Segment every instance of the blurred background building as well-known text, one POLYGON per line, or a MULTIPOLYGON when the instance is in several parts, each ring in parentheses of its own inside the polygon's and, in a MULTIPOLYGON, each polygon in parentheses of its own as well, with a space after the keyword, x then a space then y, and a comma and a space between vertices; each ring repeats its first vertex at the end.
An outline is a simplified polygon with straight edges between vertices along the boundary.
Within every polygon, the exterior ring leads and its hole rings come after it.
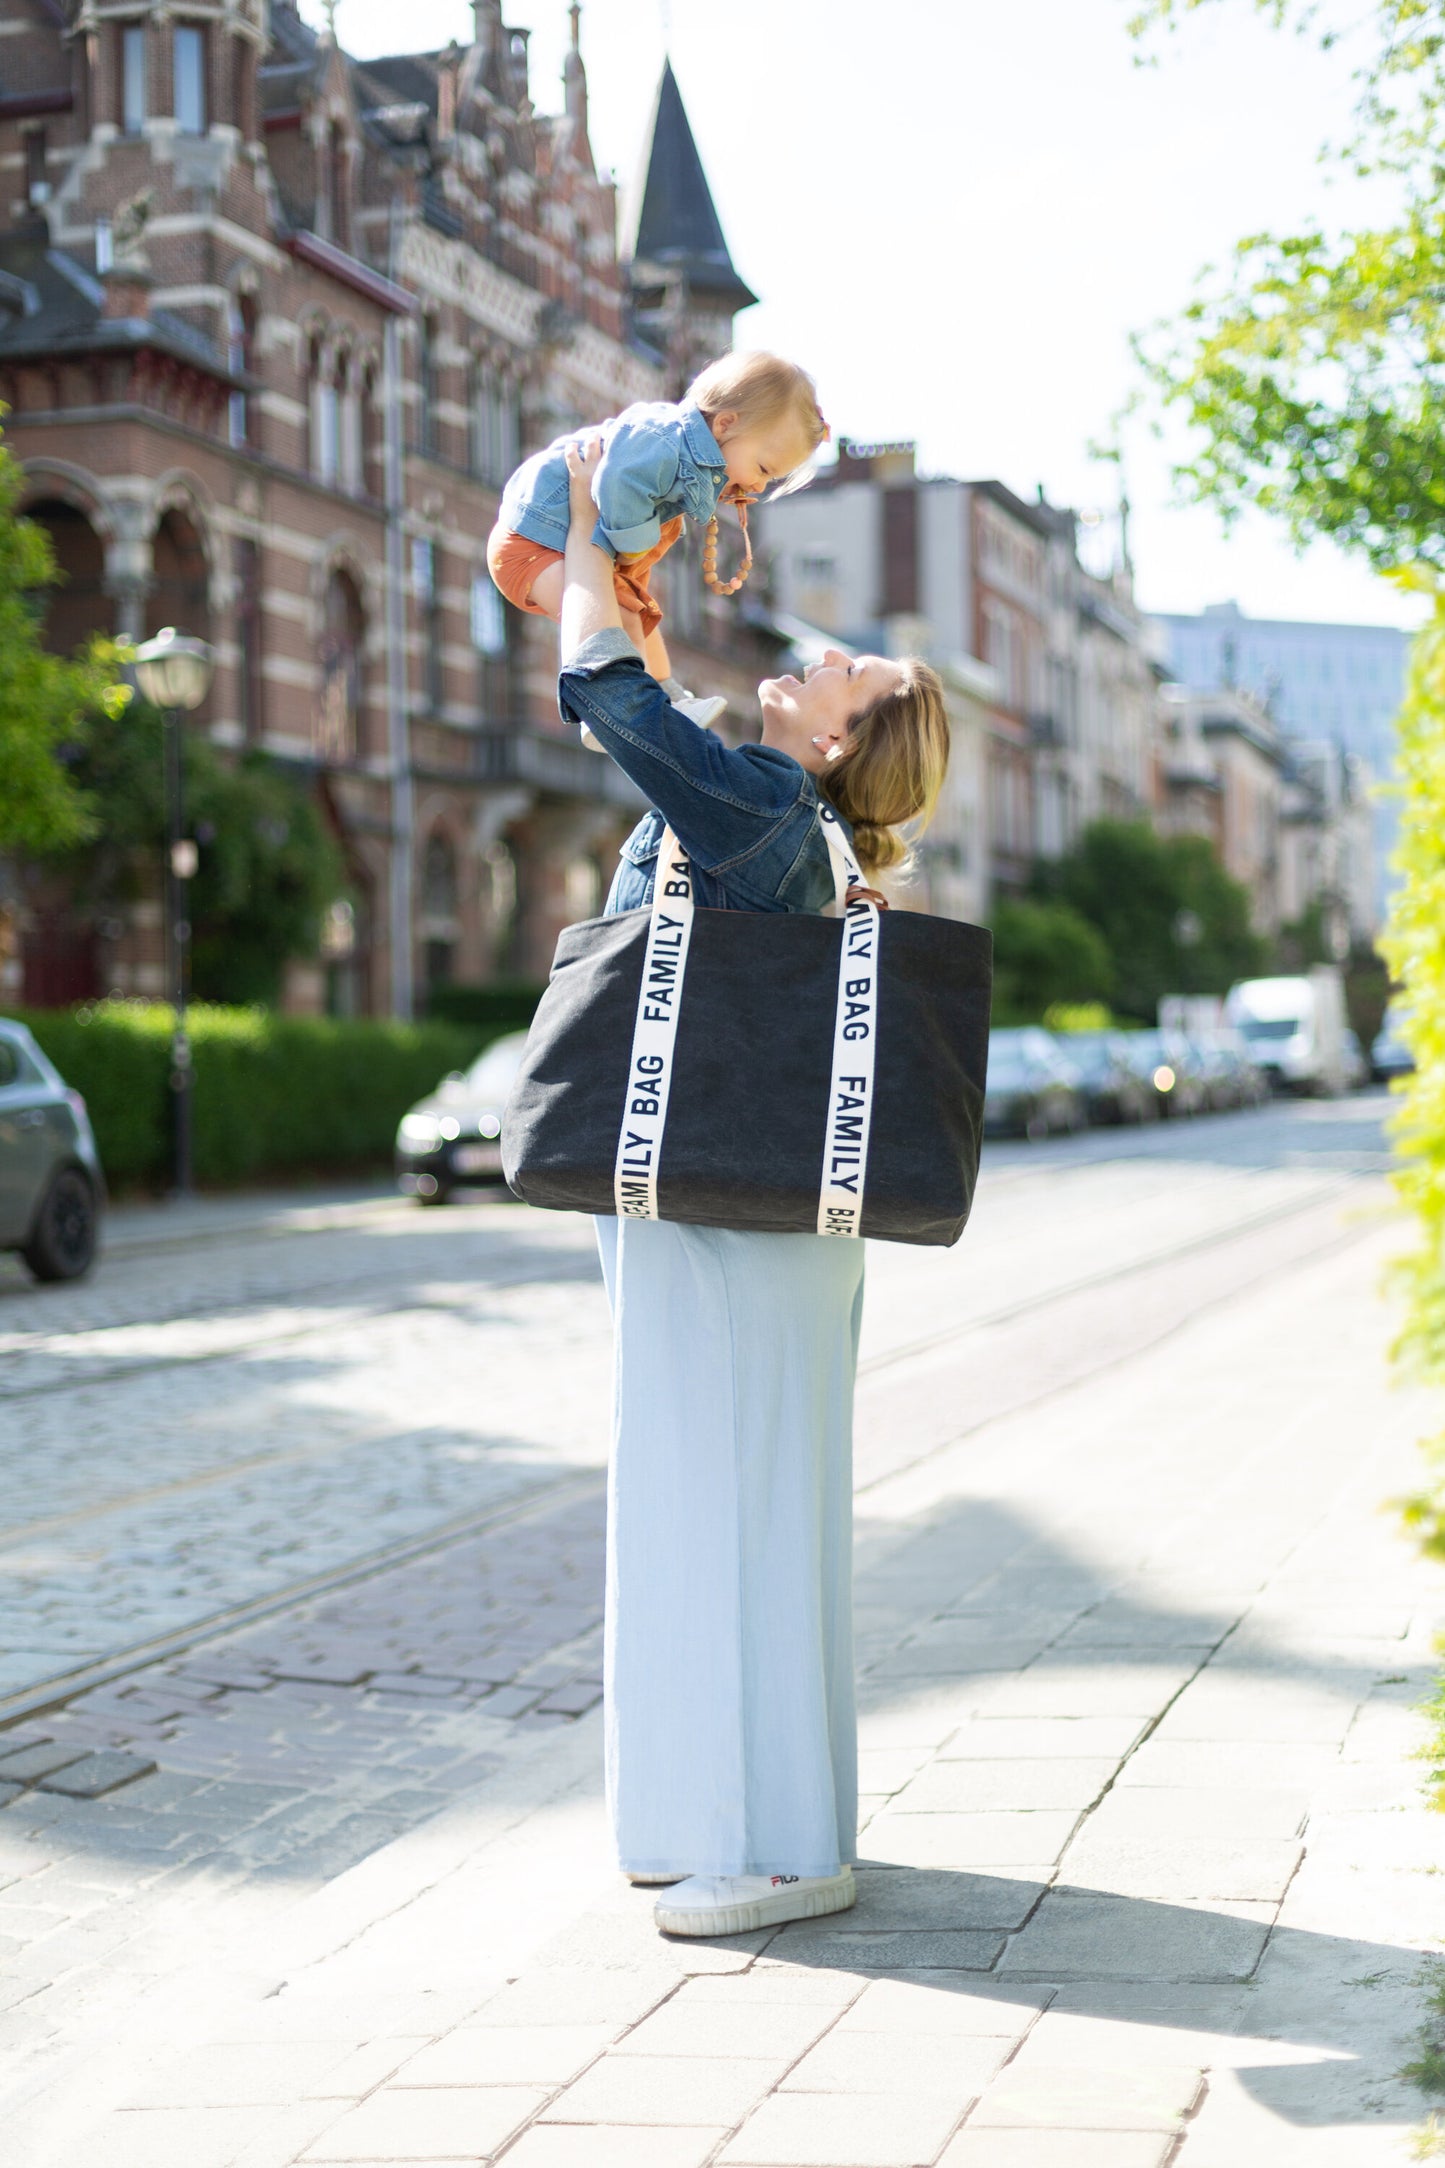
MULTIPOLYGON (((1390 776, 1393 764, 1394 721, 1402 698, 1409 635, 1397 628, 1249 618, 1236 601, 1210 606, 1198 615, 1162 615, 1156 618, 1170 675, 1191 689, 1238 688, 1264 702, 1283 731, 1313 744, 1331 746, 1360 789, 1390 776)), ((1389 859, 1397 821, 1388 795, 1378 794, 1372 800, 1374 912, 1381 917, 1390 882, 1389 859)))
MULTIPOLYGON (((504 23, 500 0, 475 0, 470 45, 357 63, 284 0, 111 7, 20 3, 5 8, 0 164, 9 180, 0 236, 0 387, 9 442, 28 472, 27 510, 49 530, 63 576, 45 636, 64 653, 94 630, 137 639, 171 623, 214 644, 216 680, 195 725, 224 746, 263 748, 308 778, 344 851, 349 886, 327 958, 289 974, 288 1004, 340 1013, 412 1013, 438 984, 545 975, 559 926, 596 908, 638 801, 629 782, 556 720, 556 631, 501 604, 483 562, 503 480, 527 450, 638 399, 677 396, 698 364, 731 344, 733 314, 754 298, 733 268, 671 69, 660 84, 634 229, 618 243, 616 192, 592 159, 578 6, 556 115, 533 108, 525 32, 504 23)), ((162 989, 159 901, 150 896, 99 924, 36 892, 10 992, 34 1003, 162 989)), ((730 697, 740 720, 783 644, 759 608, 706 596, 693 549, 663 584, 680 673, 730 697)))
MULTIPOLYGON (((138 0, 96 11, 87 0, 0 0, 6 57, 0 105, 0 388, 32 515, 49 531, 64 580, 48 605, 47 642, 65 653, 95 630, 138 639, 169 623, 212 642, 218 669, 195 726, 224 748, 260 748, 301 777, 338 841, 347 871, 319 962, 289 967, 286 1005, 336 1014, 416 1014, 441 987, 544 977, 560 926, 597 909, 639 800, 628 781, 557 722, 554 628, 500 603, 483 560, 504 479, 527 450, 638 399, 678 396, 755 298, 734 266, 672 69, 664 68, 624 230, 613 184, 594 164, 578 5, 554 114, 534 108, 526 32, 504 22, 501 0, 473 0, 471 43, 357 63, 284 0, 138 0)), ((950 782, 905 902, 978 920, 1103 817, 1210 836, 1268 934, 1317 908, 1347 946, 1375 928, 1388 816, 1366 813, 1370 771, 1384 772, 1406 636, 1383 629, 1252 622, 1234 606, 1148 622, 1136 605, 1126 506, 1106 519, 1018 496, 1001 481, 919 475, 913 444, 844 442, 807 489, 758 511, 759 570, 738 599, 708 595, 693 533, 658 577, 678 675, 731 703, 724 731, 755 730, 757 679, 840 645, 927 654, 943 672, 954 738, 950 782)), ((111 992, 154 996, 164 985, 159 889, 101 916, 39 878, 24 892, 18 947, 0 963, 6 994, 41 1006, 111 992)))

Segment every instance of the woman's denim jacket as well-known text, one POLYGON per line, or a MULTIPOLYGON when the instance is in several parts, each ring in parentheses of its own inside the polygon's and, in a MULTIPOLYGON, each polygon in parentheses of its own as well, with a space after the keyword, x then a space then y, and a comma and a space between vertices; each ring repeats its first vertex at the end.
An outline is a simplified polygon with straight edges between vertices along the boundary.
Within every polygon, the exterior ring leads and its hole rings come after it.
POLYGON ((832 862, 820 820, 818 795, 811 776, 789 755, 758 743, 732 748, 673 709, 663 688, 645 671, 627 634, 610 628, 588 638, 559 677, 559 705, 566 721, 585 722, 619 767, 645 792, 653 804, 626 842, 606 907, 609 914, 651 904, 657 854, 665 825, 671 825, 693 865, 697 903, 702 907, 819 913, 835 900, 832 862))
POLYGON ((638 403, 601 425, 570 432, 524 462, 507 483, 498 516, 500 526, 540 544, 564 552, 570 523, 569 480, 565 457, 566 446, 602 439, 603 453, 592 489, 600 516, 592 539, 612 555, 636 555, 652 549, 660 539, 662 523, 682 514, 704 524, 713 518, 727 480, 723 454, 702 411, 690 401, 680 404, 638 403))

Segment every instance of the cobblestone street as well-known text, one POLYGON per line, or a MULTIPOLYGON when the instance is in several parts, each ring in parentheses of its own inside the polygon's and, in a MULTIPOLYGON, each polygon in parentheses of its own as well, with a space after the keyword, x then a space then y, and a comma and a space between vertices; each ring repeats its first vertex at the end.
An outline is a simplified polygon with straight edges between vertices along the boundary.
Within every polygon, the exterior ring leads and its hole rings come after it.
POLYGON ((1389 1214, 1379 1094, 990 1153, 974 1223, 955 1252, 872 1250, 858 1432, 858 1631, 867 1823, 853 1914, 714 1944, 664 1943, 608 1861, 600 1793, 601 1526, 609 1335, 589 1226, 492 1202, 427 1213, 387 1197, 117 1215, 111 1250, 89 1286, 43 1291, 1 1276, 0 2047, 6 2168, 279 2168, 319 2162, 515 2162, 518 2168, 923 2168, 1334 2168, 1403 2161, 1427 2104, 1396 2074, 1415 2051, 1424 1971, 1445 1930, 1440 1841, 1411 1760, 1443 1592, 1380 1507, 1413 1481, 1415 1439, 1440 1421, 1424 1397, 1387 1386, 1381 1270, 1405 1232, 1389 1214))

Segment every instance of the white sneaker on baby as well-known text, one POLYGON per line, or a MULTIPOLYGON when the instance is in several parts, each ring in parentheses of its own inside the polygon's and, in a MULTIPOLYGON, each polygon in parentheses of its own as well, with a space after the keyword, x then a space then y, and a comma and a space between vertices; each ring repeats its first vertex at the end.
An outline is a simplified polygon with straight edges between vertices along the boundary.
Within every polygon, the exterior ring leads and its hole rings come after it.
POLYGON ((661 1931, 678 1936, 710 1936, 735 1934, 789 1921, 816 1917, 850 1908, 857 1899, 852 1867, 846 1867, 832 1877, 802 1877, 782 1875, 726 1876, 694 1876, 680 1883, 654 1906, 654 1918, 661 1931))
POLYGON ((697 696, 686 694, 671 703, 677 710, 701 728, 711 727, 726 710, 728 703, 724 696, 697 696))

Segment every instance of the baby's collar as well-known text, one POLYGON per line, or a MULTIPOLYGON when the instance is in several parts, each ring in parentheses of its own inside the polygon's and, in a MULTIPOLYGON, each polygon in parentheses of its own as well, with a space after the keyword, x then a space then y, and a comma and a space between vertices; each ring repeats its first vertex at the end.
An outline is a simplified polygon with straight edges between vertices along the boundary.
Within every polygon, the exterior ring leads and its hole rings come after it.
POLYGON ((724 455, 702 410, 693 401, 683 401, 680 407, 684 422, 684 429, 690 450, 699 463, 717 467, 725 467, 724 455))

